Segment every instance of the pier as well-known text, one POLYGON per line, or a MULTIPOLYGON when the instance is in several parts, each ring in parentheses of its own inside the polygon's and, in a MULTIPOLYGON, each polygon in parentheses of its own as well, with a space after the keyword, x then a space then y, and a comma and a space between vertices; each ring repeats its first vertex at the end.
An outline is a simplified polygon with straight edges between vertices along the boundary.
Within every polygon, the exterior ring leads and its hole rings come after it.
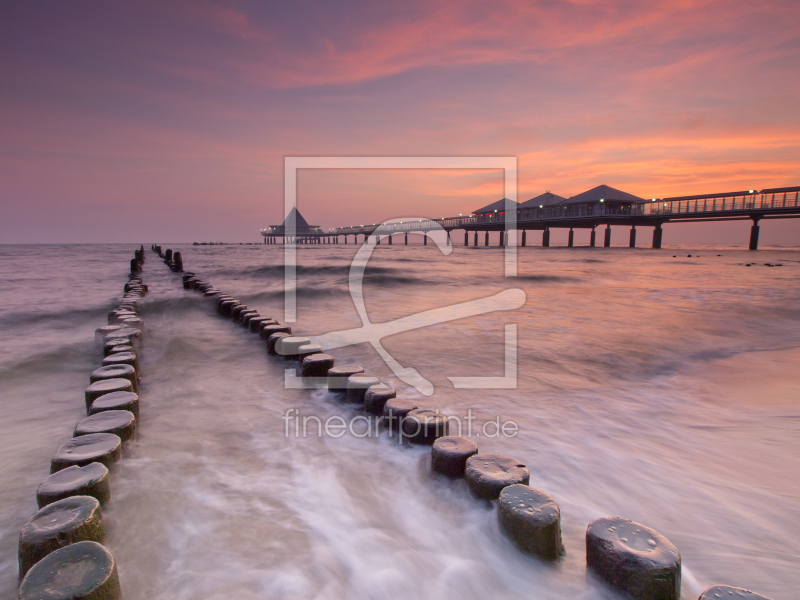
POLYGON ((562 228, 569 229, 568 246, 574 246, 574 229, 591 229, 590 246, 597 246, 597 227, 601 228, 604 248, 611 245, 611 226, 630 226, 629 248, 637 247, 637 227, 652 227, 652 248, 661 248, 664 223, 752 220, 749 250, 758 250, 760 220, 800 217, 800 186, 645 200, 603 184, 569 199, 547 193, 520 204, 507 199, 500 200, 468 215, 424 221, 334 228, 326 232, 297 219, 298 226, 293 229, 286 224, 297 210, 290 214, 283 226, 276 226, 261 231, 266 243, 280 243, 289 238, 300 243, 348 243, 350 235, 356 244, 362 234, 366 240, 373 235, 378 244, 383 237, 391 245, 394 236, 401 234, 403 244, 408 245, 408 233, 426 234, 433 222, 448 232, 448 243, 454 230, 464 230, 464 246, 489 245, 489 232, 501 232, 499 246, 508 245, 510 232, 521 231, 521 246, 527 246, 527 231, 543 231, 542 246, 549 246, 551 229, 562 228))

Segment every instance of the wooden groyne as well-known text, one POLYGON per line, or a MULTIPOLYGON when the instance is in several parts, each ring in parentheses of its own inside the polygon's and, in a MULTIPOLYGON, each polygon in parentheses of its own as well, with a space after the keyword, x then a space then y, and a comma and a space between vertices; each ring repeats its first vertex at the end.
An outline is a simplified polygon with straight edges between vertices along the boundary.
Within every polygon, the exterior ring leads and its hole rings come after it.
POLYGON ((123 446, 134 439, 139 416, 139 386, 141 375, 138 356, 144 341, 144 324, 138 313, 138 306, 148 290, 141 277, 145 254, 142 247, 135 252, 130 264, 130 274, 120 302, 108 315, 107 324, 96 329, 95 340, 103 363, 89 375, 90 384, 84 395, 87 417, 76 425, 73 436, 57 450, 51 462, 51 475, 37 488, 36 497, 39 511, 30 518, 23 528, 19 540, 19 600, 64 599, 120 600, 121 592, 116 563, 112 554, 103 544, 105 535, 101 509, 111 501, 110 473, 121 458, 123 446))

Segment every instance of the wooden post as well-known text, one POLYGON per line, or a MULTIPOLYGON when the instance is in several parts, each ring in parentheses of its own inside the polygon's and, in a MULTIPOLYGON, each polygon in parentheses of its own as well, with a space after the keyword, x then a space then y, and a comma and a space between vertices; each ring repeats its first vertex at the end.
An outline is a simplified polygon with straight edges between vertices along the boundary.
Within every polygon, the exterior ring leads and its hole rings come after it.
POLYGON ((549 247, 550 245, 550 232, 549 228, 546 227, 543 232, 542 242, 542 246, 545 247, 549 247))
POLYGON ((590 237, 590 245, 591 247, 595 247, 596 243, 596 232, 595 227, 592 227, 592 229, 590 237))
POLYGON ((489 232, 488 229, 485 233, 485 246, 489 247, 489 232))
POLYGON ((574 232, 573 228, 570 228, 568 238, 568 246, 573 248, 574 244, 574 232))
POLYGON ((408 233, 406 233, 405 236, 405 245, 408 245, 408 233))
POLYGON ((521 246, 525 247, 526 245, 526 230, 523 229, 522 234, 521 246))
POLYGON ((468 247, 468 242, 469 240, 468 231, 465 230, 464 246, 467 247, 468 247))
POLYGON ((610 247, 611 239, 611 235, 610 224, 607 224, 606 231, 605 229, 604 236, 604 247, 610 247))
POLYGON ((636 230, 635 225, 631 227, 629 245, 630 248, 635 248, 636 242, 636 230))

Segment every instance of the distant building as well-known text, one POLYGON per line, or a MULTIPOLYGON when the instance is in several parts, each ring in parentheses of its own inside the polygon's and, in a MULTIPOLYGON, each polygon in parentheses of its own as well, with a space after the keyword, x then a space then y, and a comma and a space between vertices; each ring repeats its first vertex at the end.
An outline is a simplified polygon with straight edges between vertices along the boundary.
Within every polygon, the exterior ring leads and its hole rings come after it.
POLYGON ((645 203, 644 199, 618 189, 605 185, 601 185, 566 199, 550 191, 519 204, 508 199, 499 200, 473 212, 477 216, 492 216, 499 215, 514 209, 528 213, 534 210, 561 207, 564 211, 563 216, 570 216, 600 214, 628 214, 634 205, 645 203))
POLYGON ((287 241, 293 241, 297 243, 312 243, 319 244, 323 235, 321 227, 316 225, 309 225, 305 218, 300 214, 296 207, 293 207, 289 214, 281 225, 273 225, 266 229, 261 229, 261 234, 264 238, 264 244, 271 244, 278 243, 279 237, 285 244, 287 241))
POLYGON ((282 225, 269 226, 268 235, 293 235, 297 236, 304 235, 317 235, 321 233, 321 226, 314 225, 310 225, 297 209, 294 206, 291 211, 284 221, 282 225))

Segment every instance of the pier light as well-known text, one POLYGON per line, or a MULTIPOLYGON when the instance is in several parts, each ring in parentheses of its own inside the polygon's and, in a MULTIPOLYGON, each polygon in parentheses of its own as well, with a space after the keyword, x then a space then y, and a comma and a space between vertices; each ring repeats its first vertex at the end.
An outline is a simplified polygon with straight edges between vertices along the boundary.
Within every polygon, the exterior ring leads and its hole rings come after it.
POLYGON ((540 205, 539 208, 542 209, 543 207, 543 205, 540 205))
POLYGON ((656 202, 656 199, 654 198, 650 201, 655 202, 656 202))
POLYGON ((604 201, 604 199, 600 199, 600 202, 603 203, 604 201))
POLYGON ((494 211, 496 214, 498 212, 496 208, 494 211))
POLYGON ((750 194, 754 193, 754 190, 749 190, 749 193, 752 193, 750 194))

